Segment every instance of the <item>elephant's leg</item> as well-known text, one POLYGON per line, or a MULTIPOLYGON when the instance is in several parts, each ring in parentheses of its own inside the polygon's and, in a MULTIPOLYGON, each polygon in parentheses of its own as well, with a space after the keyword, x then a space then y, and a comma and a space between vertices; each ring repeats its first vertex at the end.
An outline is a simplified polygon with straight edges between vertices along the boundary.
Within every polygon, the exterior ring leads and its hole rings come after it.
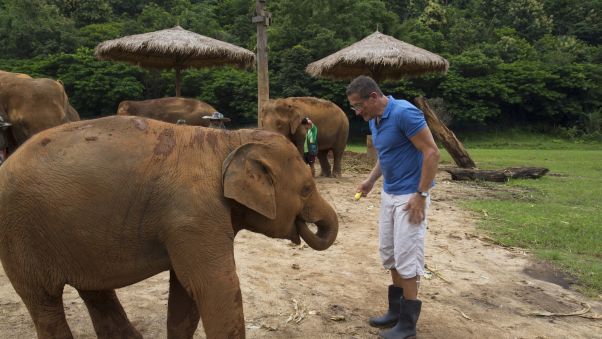
POLYGON ((341 177, 342 175, 342 160, 344 151, 344 147, 341 149, 333 149, 333 177, 341 177))
MULTIPOLYGON (((194 301, 200 314, 207 338, 216 339, 236 339, 245 338, 245 333, 242 298, 234 261, 233 240, 233 234, 224 233, 198 234, 183 231, 183 234, 171 235, 166 243, 173 269, 182 287, 194 301)), ((175 309, 180 306, 175 304, 169 307, 175 309)), ((184 297, 179 300, 187 302, 184 297)), ((196 224, 195 229, 200 228, 196 224)))
POLYGON ((18 293, 25 304, 30 314, 36 329, 38 339, 72 339, 73 337, 69 327, 66 321, 63 304, 62 295, 62 285, 60 289, 51 291, 46 290, 47 286, 38 285, 36 286, 26 286, 20 285, 19 288, 15 287, 18 293))
POLYGON ((86 291, 78 290, 80 296, 84 301, 92 320, 94 328, 98 338, 123 338, 134 339, 142 338, 141 334, 132 326, 121 304, 120 303, 114 290, 94 291, 86 291))
POLYGON ((168 308, 167 322, 168 334, 168 338, 192 338, 198 325, 200 317, 195 301, 190 297, 179 281, 174 271, 170 270, 170 282, 168 308))
POLYGON ((317 156, 319 160, 321 168, 321 176, 329 177, 331 176, 331 172, 330 165, 328 161, 328 154, 329 150, 319 150, 317 156))

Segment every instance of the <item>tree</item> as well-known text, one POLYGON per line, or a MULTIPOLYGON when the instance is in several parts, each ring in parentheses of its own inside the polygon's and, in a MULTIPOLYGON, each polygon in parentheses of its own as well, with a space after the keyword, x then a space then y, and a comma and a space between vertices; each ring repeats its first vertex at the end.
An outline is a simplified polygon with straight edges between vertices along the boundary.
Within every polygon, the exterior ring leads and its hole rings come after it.
POLYGON ((72 51, 75 47, 75 29, 72 21, 60 15, 59 9, 43 0, 5 0, 0 15, 0 53, 3 57, 28 58, 39 55, 45 55, 53 53, 72 51))

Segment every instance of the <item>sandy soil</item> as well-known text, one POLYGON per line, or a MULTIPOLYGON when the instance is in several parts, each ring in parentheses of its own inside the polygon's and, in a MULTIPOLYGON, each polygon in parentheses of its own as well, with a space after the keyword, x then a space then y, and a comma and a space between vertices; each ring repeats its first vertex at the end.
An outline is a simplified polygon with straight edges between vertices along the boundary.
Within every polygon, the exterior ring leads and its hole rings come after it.
MULTIPOLYGON (((425 261, 433 273, 422 281, 420 297, 423 301, 422 314, 418 324, 418 337, 423 338, 602 338, 602 321, 576 316, 561 316, 545 317, 528 315, 533 312, 570 313, 584 309, 585 303, 592 309, 583 316, 594 317, 602 313, 602 298, 590 299, 576 292, 570 281, 548 266, 534 260, 530 254, 519 249, 499 247, 474 227, 480 216, 461 209, 456 203, 457 199, 490 197, 497 194, 521 194, 504 190, 503 186, 483 186, 452 182, 444 171, 437 178, 438 183, 432 194, 425 261)), ((390 275, 380 266, 377 248, 377 217, 379 196, 374 193, 358 202, 353 200, 354 188, 363 179, 368 168, 361 156, 347 158, 343 179, 317 178, 317 183, 322 194, 332 203, 339 215, 340 227, 338 239, 330 249, 322 252, 313 251, 305 245, 295 246, 289 242, 242 231, 235 240, 237 267, 241 282, 248 338, 377 338, 378 331, 367 324, 367 318, 384 310, 390 275)), ((117 292, 133 324, 147 338, 165 338, 168 273, 165 272, 117 292)), ((0 338, 35 338, 35 332, 27 310, 13 289, 4 272, 0 270, 0 338)), ((67 319, 76 338, 96 338, 84 305, 74 289, 66 286, 64 296, 67 319)), ((194 338, 206 337, 200 325, 194 338)))

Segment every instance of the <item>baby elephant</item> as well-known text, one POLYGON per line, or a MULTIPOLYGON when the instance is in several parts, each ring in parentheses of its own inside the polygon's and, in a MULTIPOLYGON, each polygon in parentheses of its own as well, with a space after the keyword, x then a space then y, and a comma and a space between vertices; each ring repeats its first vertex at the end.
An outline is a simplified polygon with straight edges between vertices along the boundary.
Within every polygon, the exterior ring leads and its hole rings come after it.
POLYGON ((69 123, 37 134, 16 151, 0 168, 0 260, 13 286, 29 310, 39 338, 72 338, 62 304, 62 293, 65 283, 75 287, 88 308, 97 336, 101 338, 138 338, 142 337, 128 320, 114 290, 140 281, 166 270, 170 270, 170 280, 167 321, 168 338, 192 338, 200 318, 208 338, 244 338, 245 331, 241 293, 234 260, 233 241, 236 234, 243 228, 275 238, 289 239, 298 245, 301 238, 315 250, 326 250, 335 240, 338 229, 337 214, 319 194, 310 172, 295 148, 283 135, 261 130, 243 130, 231 131, 173 124, 132 116, 112 116, 107 118, 69 123), (314 234, 306 223, 314 223, 318 228, 314 234))

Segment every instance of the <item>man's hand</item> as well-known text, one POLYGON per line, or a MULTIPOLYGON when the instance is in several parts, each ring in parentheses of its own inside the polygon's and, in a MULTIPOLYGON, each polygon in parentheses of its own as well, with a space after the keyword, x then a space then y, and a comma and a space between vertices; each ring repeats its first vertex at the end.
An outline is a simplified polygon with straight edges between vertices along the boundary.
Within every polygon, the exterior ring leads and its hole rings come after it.
POLYGON ((420 224, 425 218, 426 198, 418 194, 414 194, 409 200, 406 204, 404 208, 405 211, 409 211, 409 220, 411 224, 420 224))
POLYGON ((368 193, 372 190, 374 183, 370 179, 366 179, 366 180, 359 184, 356 189, 356 192, 361 193, 362 198, 363 197, 366 197, 368 193))

